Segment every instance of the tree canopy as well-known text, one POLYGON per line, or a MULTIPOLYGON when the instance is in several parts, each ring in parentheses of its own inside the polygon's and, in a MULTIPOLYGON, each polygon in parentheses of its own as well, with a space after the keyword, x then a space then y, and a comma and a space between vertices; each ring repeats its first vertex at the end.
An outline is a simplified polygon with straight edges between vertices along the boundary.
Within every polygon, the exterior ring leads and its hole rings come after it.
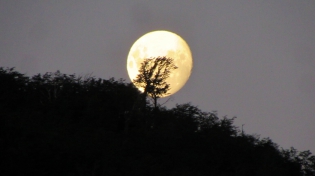
POLYGON ((177 69, 177 67, 174 63, 174 61, 172 58, 164 57, 159 57, 155 58, 152 58, 146 59, 142 62, 139 70, 139 74, 137 76, 133 81, 136 87, 142 88, 145 96, 149 95, 153 99, 154 103, 154 107, 157 107, 157 99, 163 96, 168 95, 168 91, 170 90, 170 84, 167 83, 166 80, 170 75, 172 70, 177 69))
POLYGON ((0 169, 1 175, 92 175, 96 176, 107 175, 181 175, 192 176, 205 175, 228 176, 234 175, 251 176, 315 176, 315 156, 309 151, 298 151, 294 148, 284 149, 280 147, 269 138, 261 138, 257 135, 250 135, 240 131, 233 123, 235 118, 219 117, 217 112, 204 112, 197 107, 189 103, 177 105, 170 109, 163 107, 152 116, 147 116, 152 110, 149 106, 145 115, 141 112, 133 113, 130 119, 129 134, 124 133, 126 114, 131 111, 136 100, 140 93, 133 84, 112 78, 108 80, 64 74, 58 71, 53 73, 38 74, 32 77, 28 77, 16 71, 12 67, 7 69, 0 67, 0 147, 2 162, 0 169))

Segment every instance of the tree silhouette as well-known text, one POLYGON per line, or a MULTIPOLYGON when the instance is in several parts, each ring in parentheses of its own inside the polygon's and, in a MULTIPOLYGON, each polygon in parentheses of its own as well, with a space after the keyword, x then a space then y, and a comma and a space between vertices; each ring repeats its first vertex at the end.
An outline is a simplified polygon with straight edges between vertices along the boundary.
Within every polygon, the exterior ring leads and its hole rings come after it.
POLYGON ((133 80, 133 83, 138 87, 144 88, 143 89, 143 97, 145 103, 145 101, 147 96, 150 96, 153 100, 154 106, 156 109, 157 105, 157 99, 163 96, 168 94, 168 92, 170 89, 170 84, 167 83, 166 80, 170 75, 171 71, 178 68, 174 63, 174 59, 170 58, 163 56, 165 57, 161 57, 145 59, 141 64, 141 66, 139 70, 139 74, 137 75, 136 79, 133 80))
POLYGON ((195 176, 208 175, 229 176, 233 175, 252 176, 315 176, 315 156, 309 151, 298 151, 293 148, 286 150, 281 148, 269 138, 260 139, 259 135, 250 135, 240 131, 233 123, 235 118, 219 117, 216 111, 206 113, 190 103, 179 104, 170 109, 162 107, 152 115, 150 123, 145 124, 143 119, 149 119, 146 113, 132 113, 132 120, 129 127, 129 133, 124 133, 124 114, 133 110, 134 103, 141 93, 136 89, 132 83, 126 83, 122 80, 111 79, 107 80, 91 77, 83 79, 74 75, 68 75, 58 72, 27 77, 11 68, 5 69, 0 67, 0 147, 2 163, 0 170, 1 175, 109 175, 150 175, 154 176, 163 175, 178 175, 195 176), (151 129, 151 121, 155 124, 151 129))

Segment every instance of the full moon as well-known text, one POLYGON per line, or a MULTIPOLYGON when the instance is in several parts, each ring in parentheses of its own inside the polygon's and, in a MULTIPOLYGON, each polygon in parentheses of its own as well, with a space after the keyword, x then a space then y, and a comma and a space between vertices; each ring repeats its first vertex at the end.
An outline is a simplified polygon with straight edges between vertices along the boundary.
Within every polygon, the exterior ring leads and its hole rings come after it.
MULTIPOLYGON (((193 61, 191 52, 189 47, 185 40, 178 35, 174 33, 167 31, 154 31, 146 34, 139 38, 132 46, 129 52, 127 59, 127 69, 129 77, 133 83, 133 81, 139 73, 139 69, 144 59, 147 59, 159 57, 166 57, 174 59, 174 63, 178 68, 172 71, 169 78, 166 79, 166 81, 170 86, 169 94, 163 97, 169 96, 175 93, 181 89, 186 83, 190 76, 193 65, 193 61)), ((139 90, 143 92, 143 90, 138 87, 139 90)))

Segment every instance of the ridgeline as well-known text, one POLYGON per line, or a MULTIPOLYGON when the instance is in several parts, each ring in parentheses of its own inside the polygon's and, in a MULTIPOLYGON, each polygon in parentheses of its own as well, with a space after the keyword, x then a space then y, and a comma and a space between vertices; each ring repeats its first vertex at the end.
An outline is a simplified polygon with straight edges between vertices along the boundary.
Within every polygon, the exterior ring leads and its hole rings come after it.
POLYGON ((225 176, 308 176, 315 175, 315 158, 310 151, 298 151, 293 148, 283 149, 270 139, 244 133, 239 130, 233 123, 234 118, 220 117, 214 112, 205 112, 190 104, 180 104, 170 110, 165 107, 154 108, 151 103, 147 102, 145 109, 138 106, 141 93, 130 83, 112 78, 108 80, 62 74, 58 71, 53 73, 39 74, 29 77, 16 71, 12 68, 0 68, 0 147, 2 162, 0 171, 1 175, 60 175, 125 176, 145 175, 156 176, 202 176, 206 175, 225 176))

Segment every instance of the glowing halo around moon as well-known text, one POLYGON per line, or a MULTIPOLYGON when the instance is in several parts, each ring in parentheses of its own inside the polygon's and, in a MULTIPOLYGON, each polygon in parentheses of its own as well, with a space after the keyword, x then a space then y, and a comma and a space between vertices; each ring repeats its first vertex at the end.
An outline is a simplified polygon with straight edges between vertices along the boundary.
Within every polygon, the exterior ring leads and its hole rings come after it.
MULTIPOLYGON (((144 35, 134 42, 130 50, 127 59, 127 68, 128 74, 132 82, 136 78, 139 73, 139 69, 144 59, 154 58, 165 56, 174 59, 174 63, 178 68, 172 71, 169 78, 165 81, 170 85, 170 89, 167 96, 171 95, 175 93, 181 89, 185 84, 189 78, 192 70, 193 64, 192 54, 188 45, 180 36, 174 33, 167 31, 153 31, 144 35)), ((142 89, 138 87, 139 91, 143 91, 142 89)))

